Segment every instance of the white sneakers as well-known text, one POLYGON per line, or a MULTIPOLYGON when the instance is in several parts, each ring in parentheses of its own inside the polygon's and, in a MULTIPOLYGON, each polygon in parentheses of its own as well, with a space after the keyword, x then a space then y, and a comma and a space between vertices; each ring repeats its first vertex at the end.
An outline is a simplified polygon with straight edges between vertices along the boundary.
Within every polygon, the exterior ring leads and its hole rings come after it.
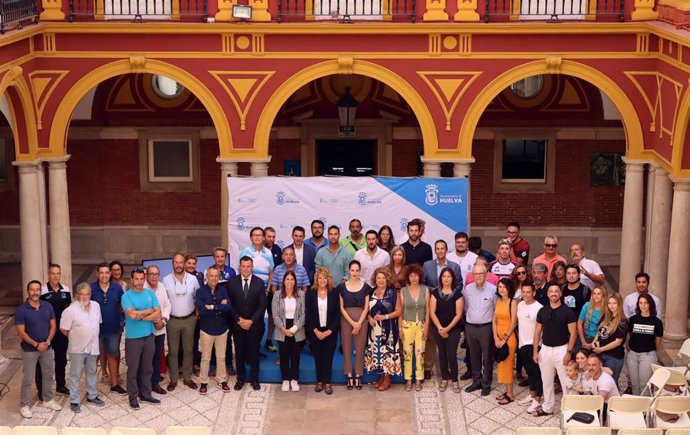
POLYGON ((62 406, 53 400, 51 400, 47 402, 43 402, 43 406, 52 410, 57 411, 58 411, 62 410, 62 406))
POLYGON ((289 380, 284 380, 281 387, 281 391, 286 392, 287 392, 291 390, 297 393, 300 389, 298 382, 295 380, 287 381, 289 380))
POLYGON ((519 404, 517 405, 525 406, 530 405, 534 399, 528 394, 527 396, 517 402, 519 404))
POLYGON ((28 419, 32 418, 32 412, 29 406, 22 406, 20 409, 20 414, 21 414, 23 418, 28 419))
POLYGON ((532 399, 532 401, 530 405, 527 409, 527 413, 532 413, 536 411, 540 406, 540 404, 536 399, 532 399))

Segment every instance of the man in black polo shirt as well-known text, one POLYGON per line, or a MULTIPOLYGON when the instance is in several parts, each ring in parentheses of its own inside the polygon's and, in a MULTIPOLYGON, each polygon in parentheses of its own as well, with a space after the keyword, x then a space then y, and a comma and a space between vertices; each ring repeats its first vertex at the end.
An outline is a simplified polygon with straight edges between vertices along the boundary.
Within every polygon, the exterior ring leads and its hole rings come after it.
POLYGON ((554 377, 558 373, 561 385, 565 385, 566 378, 565 367, 571 358, 571 354, 574 348, 576 339, 576 323, 577 319, 573 311, 561 303, 562 293, 561 288, 557 284, 553 284, 548 287, 549 304, 539 310, 535 330, 534 343, 543 342, 541 349, 534 345, 533 360, 540 368, 544 394, 544 400, 540 407, 535 410, 534 416, 549 416, 553 414, 555 404, 554 377))
POLYGON ((433 256, 431 246, 421 240, 421 229, 422 225, 420 219, 412 219, 407 226, 408 241, 402 244, 405 254, 405 265, 416 264, 423 267, 424 263, 433 259, 433 256))
POLYGON ((581 271, 578 265, 570 264, 566 266, 566 279, 567 283, 562 286, 563 298, 563 303, 575 313, 577 319, 578 318, 584 305, 590 298, 590 289, 585 285, 580 282, 581 271))
MULTIPOLYGON (((48 275, 50 279, 42 286, 40 299, 49 303, 53 308, 56 320, 56 324, 59 325, 63 311, 71 305, 71 296, 70 289, 60 282, 61 276, 61 267, 57 264, 53 263, 49 265, 48 275)), ((69 396, 70 394, 69 390, 66 386, 65 372, 67 361, 68 338, 58 330, 55 335, 52 342, 52 346, 54 353, 56 393, 60 395, 69 396)), ((38 364, 35 377, 36 386, 39 394, 39 400, 42 400, 42 374, 40 366, 38 364)))
POLYGON ((58 411, 63 408, 53 400, 52 386, 54 371, 53 363, 54 357, 51 342, 57 330, 54 311, 50 304, 40 299, 41 285, 39 281, 33 280, 27 284, 28 298, 15 312, 15 325, 17 334, 21 341, 20 345, 22 350, 23 374, 20 403, 20 412, 23 418, 32 418, 32 413, 29 405, 32 383, 34 377, 37 363, 41 364, 43 376, 42 383, 43 406, 58 411))

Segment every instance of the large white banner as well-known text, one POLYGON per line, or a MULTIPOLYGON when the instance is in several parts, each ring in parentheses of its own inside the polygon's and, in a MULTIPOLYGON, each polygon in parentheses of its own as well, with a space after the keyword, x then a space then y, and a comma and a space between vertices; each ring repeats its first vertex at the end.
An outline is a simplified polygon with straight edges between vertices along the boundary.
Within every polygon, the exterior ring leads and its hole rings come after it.
POLYGON ((406 241, 407 222, 414 218, 423 219, 426 223, 423 239, 433 247, 434 240, 444 239, 452 250, 454 246, 454 234, 459 231, 467 231, 467 200, 468 180, 464 178, 408 178, 360 177, 229 177, 227 181, 229 196, 228 222, 230 265, 237 268, 239 251, 250 244, 249 230, 256 226, 264 228, 269 225, 277 230, 276 243, 282 247, 292 243, 291 235, 293 226, 301 226, 305 228, 307 238, 311 237, 310 224, 313 219, 324 220, 326 232, 330 225, 340 226, 342 238, 349 235, 348 225, 351 219, 358 219, 362 222, 363 234, 370 229, 378 231, 381 226, 388 225, 392 228, 397 245, 406 241))

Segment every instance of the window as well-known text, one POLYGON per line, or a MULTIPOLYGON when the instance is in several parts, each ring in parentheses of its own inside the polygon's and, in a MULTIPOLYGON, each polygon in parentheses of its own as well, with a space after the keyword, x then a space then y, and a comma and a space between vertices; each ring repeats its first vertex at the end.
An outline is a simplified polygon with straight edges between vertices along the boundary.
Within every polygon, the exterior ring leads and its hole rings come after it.
POLYGON ((12 190, 13 188, 14 170, 12 166, 12 162, 14 158, 14 143, 11 131, 9 127, 0 127, 0 191, 12 190))
POLYGON ((494 191, 508 191, 553 192, 555 156, 555 132, 535 132, 497 132, 495 143, 494 191))
POLYGON ((166 129, 165 134, 154 131, 141 132, 140 137, 140 186, 143 191, 200 191, 199 174, 199 136, 198 131, 170 131, 166 129))

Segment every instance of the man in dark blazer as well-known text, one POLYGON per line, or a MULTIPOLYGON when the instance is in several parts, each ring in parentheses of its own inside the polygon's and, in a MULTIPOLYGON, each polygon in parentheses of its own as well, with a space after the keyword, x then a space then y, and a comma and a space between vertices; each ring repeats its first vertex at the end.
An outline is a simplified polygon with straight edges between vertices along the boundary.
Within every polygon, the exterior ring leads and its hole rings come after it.
POLYGON ((240 391, 248 380, 254 390, 260 390, 260 385, 258 381, 259 363, 259 349, 264 330, 264 314, 266 307, 266 296, 265 285, 262 279, 252 274, 253 264, 252 258, 244 255, 240 260, 240 274, 230 280, 228 284, 231 303, 230 316, 233 336, 235 340, 235 351, 237 380, 234 386, 235 391, 240 391), (251 371, 248 378, 245 373, 245 362, 250 363, 251 371))
POLYGON ((291 247, 295 250, 296 262, 306 269, 310 283, 314 283, 315 265, 315 260, 317 251, 314 247, 304 243, 305 237, 305 229, 300 226, 295 226, 292 232, 293 244, 289 245, 291 247))
POLYGON ((423 265, 424 276, 423 283, 431 288, 439 287, 439 276, 441 271, 446 267, 450 268, 456 276, 456 289, 461 291, 463 286, 461 270, 459 264, 448 260, 446 257, 447 251, 447 243, 443 240, 436 240, 434 247, 436 258, 431 260, 426 261, 423 265))

